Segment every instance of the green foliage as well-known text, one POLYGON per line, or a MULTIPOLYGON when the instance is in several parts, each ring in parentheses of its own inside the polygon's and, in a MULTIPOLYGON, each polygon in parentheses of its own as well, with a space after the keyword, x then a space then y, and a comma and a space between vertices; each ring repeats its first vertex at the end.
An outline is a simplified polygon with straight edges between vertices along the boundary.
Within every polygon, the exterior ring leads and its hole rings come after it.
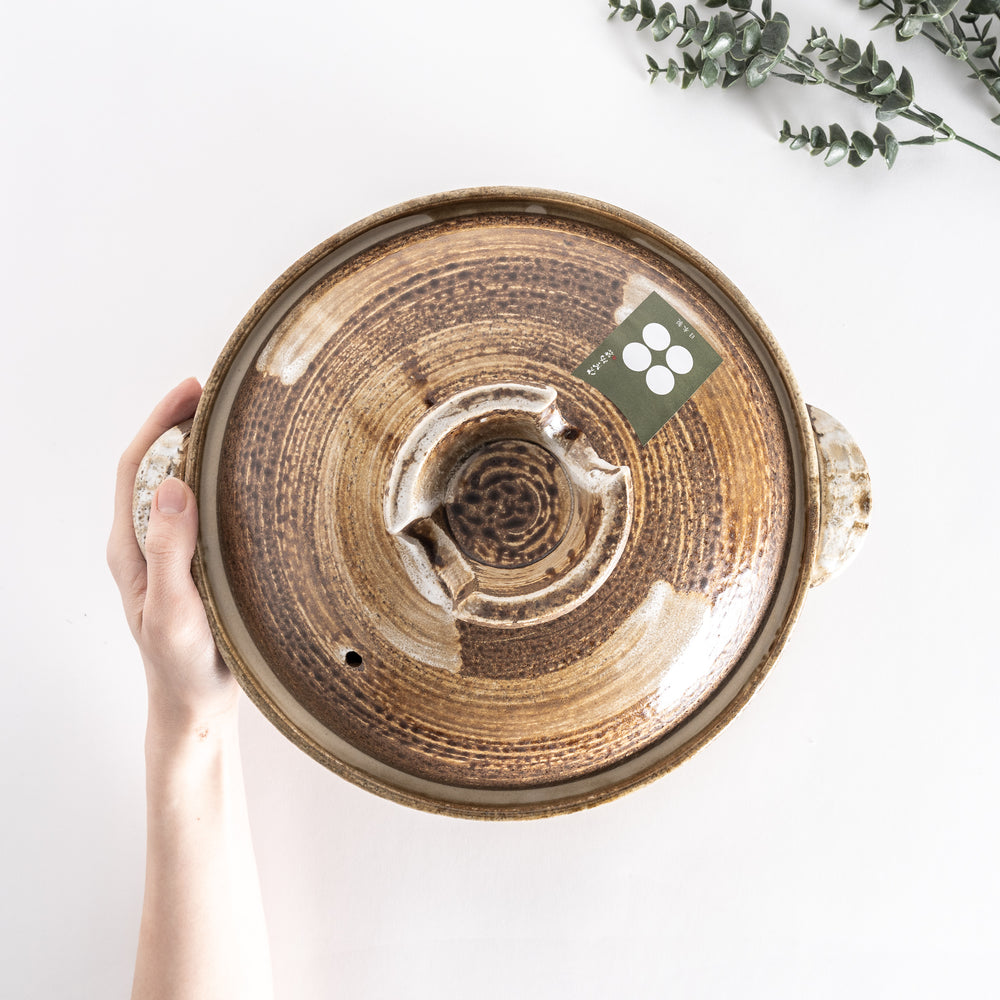
POLYGON ((889 11, 876 23, 875 28, 892 27, 897 40, 906 41, 919 36, 925 38, 942 52, 967 64, 972 78, 977 79, 993 99, 1000 103, 1000 64, 996 61, 997 39, 995 31, 1000 21, 1000 0, 970 0, 961 14, 957 13, 960 0, 905 0, 866 0, 858 0, 862 9, 881 7, 889 11))
MULTIPOLYGON (((890 169, 903 145, 932 145, 954 139, 1000 161, 1000 155, 959 135, 938 115, 916 104, 914 82, 910 72, 881 58, 873 41, 863 47, 851 37, 832 37, 825 28, 812 28, 801 50, 792 48, 790 19, 772 9, 771 0, 762 0, 759 13, 751 0, 700 0, 705 16, 690 2, 681 10, 669 2, 657 5, 651 0, 609 0, 610 18, 637 23, 637 31, 648 30, 655 44, 672 40, 678 59, 670 55, 664 63, 647 54, 647 64, 651 82, 661 79, 686 89, 698 80, 705 88, 719 85, 725 90, 740 81, 756 90, 774 77, 802 86, 828 86, 873 107, 877 125, 871 135, 857 129, 849 136, 840 124, 793 131, 786 120, 778 138, 793 149, 807 148, 829 166, 845 161, 858 168, 873 160, 877 152, 890 169), (925 130, 914 138, 899 140, 885 124, 899 117, 925 130)), ((971 25, 977 47, 965 59, 994 60, 997 41, 980 19, 1000 20, 1000 0, 970 0, 960 19, 954 12, 961 0, 908 0, 904 9, 903 0, 858 0, 863 10, 881 6, 890 10, 878 25, 894 24, 899 41, 927 33, 943 51, 955 56, 968 42, 968 35, 955 35, 954 26, 971 25)), ((974 74, 1000 100, 1000 70, 979 66, 974 74)))
POLYGON ((657 9, 651 0, 610 0, 611 16, 629 22, 639 18, 637 30, 649 29, 655 42, 661 42, 673 36, 676 48, 682 51, 683 65, 672 59, 662 68, 651 56, 647 57, 651 80, 662 78, 685 89, 698 79, 707 87, 719 84, 725 89, 742 78, 749 87, 761 86, 781 61, 789 39, 789 21, 780 13, 771 18, 759 18, 751 12, 752 0, 704 0, 709 9, 727 6, 731 9, 702 19, 690 3, 681 12, 671 3, 663 3, 657 9))
POLYGON ((814 125, 810 130, 803 126, 795 133, 786 119, 779 135, 780 142, 788 142, 792 150, 807 148, 812 156, 822 155, 827 166, 832 166, 845 160, 855 167, 860 167, 870 160, 877 151, 882 156, 889 169, 894 164, 900 144, 894 135, 885 125, 880 123, 872 136, 856 130, 849 138, 841 125, 832 123, 827 129, 814 125))
POLYGON ((822 29, 813 28, 807 44, 808 49, 817 53, 818 60, 823 64, 828 79, 836 79, 843 89, 864 101, 875 105, 877 119, 881 122, 889 121, 901 115, 925 125, 933 130, 943 125, 942 119, 914 106, 914 87, 911 74, 904 66, 897 72, 890 63, 880 58, 874 44, 870 42, 863 51, 854 39, 841 37, 836 42, 822 29))

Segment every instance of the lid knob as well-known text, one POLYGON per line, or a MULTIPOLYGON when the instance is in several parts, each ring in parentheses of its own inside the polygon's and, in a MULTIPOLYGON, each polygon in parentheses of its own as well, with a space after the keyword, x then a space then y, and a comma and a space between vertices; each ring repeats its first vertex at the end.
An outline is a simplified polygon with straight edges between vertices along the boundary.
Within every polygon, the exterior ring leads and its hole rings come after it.
POLYGON ((599 457, 580 430, 565 423, 556 405, 557 394, 553 388, 514 383, 500 383, 463 391, 428 411, 412 430, 394 458, 385 511, 387 527, 400 546, 411 581, 428 600, 450 610, 459 619, 491 626, 516 627, 553 619, 578 606, 598 589, 617 564, 628 538, 633 508, 631 474, 627 467, 612 465, 599 457))

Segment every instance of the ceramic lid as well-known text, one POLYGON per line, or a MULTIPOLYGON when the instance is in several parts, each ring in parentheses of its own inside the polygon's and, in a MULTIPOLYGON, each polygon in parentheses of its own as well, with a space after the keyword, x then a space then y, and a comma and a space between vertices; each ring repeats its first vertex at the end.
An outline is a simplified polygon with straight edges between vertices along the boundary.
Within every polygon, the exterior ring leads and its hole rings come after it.
POLYGON ((815 458, 798 393, 767 330, 736 289, 706 261, 664 231, 607 205, 557 193, 503 189, 453 193, 402 206, 360 223, 314 250, 279 279, 238 328, 211 377, 193 431, 189 477, 200 496, 203 529, 195 570, 223 654, 257 704, 298 744, 349 779, 409 804, 470 816, 536 815, 588 805, 658 774, 689 753, 734 714, 772 661, 799 605, 815 543, 815 458))

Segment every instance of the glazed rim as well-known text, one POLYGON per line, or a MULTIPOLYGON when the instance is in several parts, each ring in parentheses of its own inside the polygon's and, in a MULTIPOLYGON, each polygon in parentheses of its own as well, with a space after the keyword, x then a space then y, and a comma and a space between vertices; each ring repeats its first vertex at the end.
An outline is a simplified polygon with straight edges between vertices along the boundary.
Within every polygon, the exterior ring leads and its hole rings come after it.
POLYGON ((759 685, 784 646, 808 588, 819 537, 819 482, 816 443, 808 412, 786 360, 763 321, 742 294, 715 266, 668 232, 614 206, 577 195, 532 188, 490 187, 454 191, 412 200, 373 215, 336 234, 299 259, 264 292, 233 333, 209 377, 194 420, 187 453, 185 477, 198 497, 202 523, 192 569, 223 659, 260 710, 290 740, 325 766, 361 787, 402 804, 439 813, 482 819, 532 818, 574 811, 596 805, 659 777, 695 753, 736 716, 759 685), (777 586, 766 615, 746 651, 704 704, 656 743, 606 769, 556 784, 514 789, 484 789, 459 787, 415 776, 382 763, 331 732, 288 696, 280 706, 269 692, 284 689, 260 655, 239 614, 221 557, 216 490, 225 423, 237 392, 260 347, 292 303, 321 278, 357 254, 383 240, 433 222, 482 212, 541 212, 597 226, 631 241, 669 261, 725 308, 771 377, 792 446, 793 477, 792 526, 777 586))

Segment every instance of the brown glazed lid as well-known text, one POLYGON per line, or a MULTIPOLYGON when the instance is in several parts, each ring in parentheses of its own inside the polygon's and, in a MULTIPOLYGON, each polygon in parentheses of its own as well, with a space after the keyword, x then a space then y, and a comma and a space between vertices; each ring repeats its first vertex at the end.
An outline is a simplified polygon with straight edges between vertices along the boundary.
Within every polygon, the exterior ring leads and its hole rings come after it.
POLYGON ((817 535, 817 453, 805 406, 768 331, 740 293, 714 267, 668 233, 611 206, 566 194, 525 189, 479 189, 425 198, 371 217, 322 244, 292 267, 265 293, 231 338, 208 383, 194 424, 185 473, 200 499, 203 529, 194 568, 222 654, 254 701, 285 734, 327 766, 361 786, 409 805, 458 815, 498 818, 546 815, 591 805, 659 775, 689 755, 733 717, 774 661, 809 583, 817 535), (633 385, 629 406, 611 400, 594 373, 602 368, 633 385), (710 362, 693 389, 685 383, 696 336, 710 362), (656 307, 658 322, 628 327, 637 310, 656 307))

